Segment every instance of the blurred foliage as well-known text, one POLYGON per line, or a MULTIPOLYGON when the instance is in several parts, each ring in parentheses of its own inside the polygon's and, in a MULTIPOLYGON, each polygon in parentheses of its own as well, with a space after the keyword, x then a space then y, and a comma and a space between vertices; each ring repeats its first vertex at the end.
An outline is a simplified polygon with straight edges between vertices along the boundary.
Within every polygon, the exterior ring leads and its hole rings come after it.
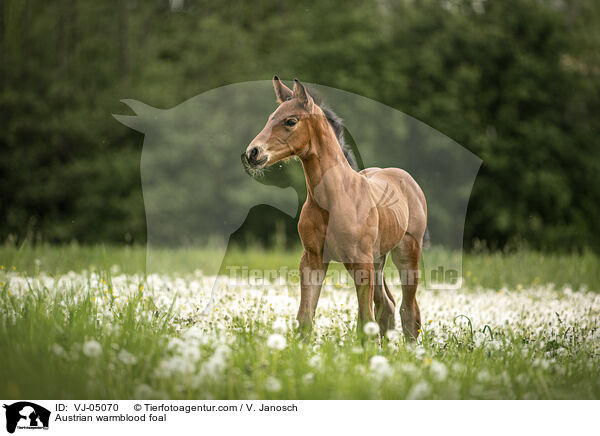
MULTIPOLYGON (((160 108, 172 107, 202 92, 236 82, 268 79, 275 73, 350 91, 392 106, 434 127, 484 160, 472 194, 465 231, 466 245, 482 241, 494 248, 522 241, 537 249, 576 250, 586 247, 599 251, 600 235, 594 228, 600 220, 600 157, 598 117, 600 106, 600 3, 590 0, 508 0, 500 2, 478 0, 370 1, 307 1, 290 3, 270 0, 254 2, 149 1, 131 0, 94 2, 0 0, 0 237, 40 239, 53 242, 78 241, 145 242, 146 225, 139 170, 142 136, 120 124, 109 114, 127 112, 118 100, 130 97, 160 108)), ((238 238, 272 242, 269 229, 278 228, 278 240, 298 241, 292 219, 282 223, 281 214, 263 207, 253 210, 238 238)), ((393 144, 381 144, 382 154, 393 144)))

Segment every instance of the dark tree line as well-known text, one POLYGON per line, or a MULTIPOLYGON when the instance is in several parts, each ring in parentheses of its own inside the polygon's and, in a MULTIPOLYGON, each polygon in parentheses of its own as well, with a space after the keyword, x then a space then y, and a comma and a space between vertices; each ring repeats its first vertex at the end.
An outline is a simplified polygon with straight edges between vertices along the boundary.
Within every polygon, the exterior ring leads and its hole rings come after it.
MULTIPOLYGON (((539 249, 600 249, 600 236, 595 228, 600 220, 600 122, 600 4, 594 1, 491 0, 361 1, 267 1, 181 2, 128 0, 95 2, 87 1, 0 0, 0 237, 30 238, 54 242, 144 242, 145 218, 139 171, 142 137, 115 121, 110 114, 126 112, 118 100, 131 97, 161 108, 169 108, 203 91, 235 82, 268 79, 275 73, 350 91, 382 102, 427 123, 479 156, 483 161, 470 202, 464 241, 469 245, 478 239, 498 248, 519 240, 539 249)), ((251 215, 243 230, 269 243, 261 227, 278 219, 251 215)), ((293 224, 283 230, 295 241, 293 224)))

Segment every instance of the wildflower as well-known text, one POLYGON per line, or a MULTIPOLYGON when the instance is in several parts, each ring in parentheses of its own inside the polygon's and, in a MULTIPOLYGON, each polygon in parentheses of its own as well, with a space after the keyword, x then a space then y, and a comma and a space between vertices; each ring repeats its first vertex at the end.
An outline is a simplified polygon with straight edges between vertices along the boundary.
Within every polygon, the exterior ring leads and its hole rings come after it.
POLYGON ((366 335, 371 337, 377 335, 379 332, 379 325, 373 322, 369 322, 364 325, 363 330, 366 335))
POLYGON ((429 384, 425 381, 420 381, 411 387, 411 388, 407 395, 406 399, 411 400, 416 400, 423 399, 430 395, 431 390, 429 384))
POLYGON ((281 381, 276 378, 270 376, 266 379, 265 383, 265 387, 267 391, 272 392, 277 392, 281 390, 282 386, 282 385, 281 381))
POLYGON ((443 363, 437 361, 433 361, 431 364, 430 368, 430 372, 434 379, 439 382, 446 380, 448 373, 448 371, 446 367, 443 363))
POLYGON ((286 346, 286 341, 285 337, 280 334, 276 333, 271 335, 270 335, 268 339, 267 340, 267 346, 270 348, 277 350, 283 350, 286 346))
POLYGON ((371 358, 369 364, 371 370, 377 378, 384 378, 388 377, 392 375, 392 370, 386 358, 380 355, 376 355, 371 358))
POLYGON ((414 351, 417 358, 420 359, 424 358, 426 354, 427 353, 425 349, 422 345, 419 345, 415 347, 414 351))
POLYGON ((119 353, 118 357, 120 361, 121 361, 126 365, 133 365, 137 363, 137 358, 132 354, 123 348, 119 353))
POLYGON ((86 341, 83 345, 83 349, 82 350, 84 355, 85 355, 92 358, 99 357, 102 353, 102 346, 98 342, 94 340, 86 341))
POLYGON ((389 330, 386 332, 386 336, 390 342, 396 343, 399 342, 400 338, 400 336, 397 330, 389 330))
POLYGON ((311 372, 303 375, 302 380, 303 384, 308 385, 310 385, 314 383, 315 375, 311 372))
POLYGON ((465 366, 462 364, 458 362, 455 362, 452 366, 452 368, 453 372, 457 373, 461 373, 465 370, 465 366))
POLYGON ((320 355, 315 355, 311 357, 308 363, 310 367, 314 368, 318 368, 321 367, 322 363, 322 359, 320 355))
POLYGON ((272 327, 274 331, 281 334, 285 334, 287 331, 287 326, 286 322, 284 318, 277 318, 277 320, 273 323, 272 327))
POLYGON ((56 343, 53 343, 50 348, 53 353, 60 357, 67 357, 67 354, 64 348, 60 345, 56 343))
POLYGON ((483 383, 489 381, 491 377, 489 372, 486 370, 481 370, 477 375, 477 379, 478 381, 483 383))

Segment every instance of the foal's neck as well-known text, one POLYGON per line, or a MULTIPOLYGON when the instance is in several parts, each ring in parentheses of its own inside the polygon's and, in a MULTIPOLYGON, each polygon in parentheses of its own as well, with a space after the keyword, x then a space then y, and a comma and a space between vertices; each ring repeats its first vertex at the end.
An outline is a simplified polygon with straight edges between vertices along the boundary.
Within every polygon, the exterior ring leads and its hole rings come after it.
POLYGON ((359 176, 357 172, 352 169, 344 155, 339 143, 328 123, 324 125, 317 122, 309 146, 309 150, 301 159, 305 176, 308 194, 307 200, 312 199, 322 208, 328 210, 335 205, 340 196, 340 192, 351 183, 353 179, 359 176))

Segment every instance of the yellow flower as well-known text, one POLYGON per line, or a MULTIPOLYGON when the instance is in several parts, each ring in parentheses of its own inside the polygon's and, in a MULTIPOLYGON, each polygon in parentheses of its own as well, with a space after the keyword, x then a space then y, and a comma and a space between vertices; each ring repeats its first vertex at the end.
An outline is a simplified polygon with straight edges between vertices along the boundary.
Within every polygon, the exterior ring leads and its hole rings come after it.
POLYGON ((432 359, 430 357, 426 357, 424 360, 424 364, 427 366, 428 366, 432 363, 432 359))

